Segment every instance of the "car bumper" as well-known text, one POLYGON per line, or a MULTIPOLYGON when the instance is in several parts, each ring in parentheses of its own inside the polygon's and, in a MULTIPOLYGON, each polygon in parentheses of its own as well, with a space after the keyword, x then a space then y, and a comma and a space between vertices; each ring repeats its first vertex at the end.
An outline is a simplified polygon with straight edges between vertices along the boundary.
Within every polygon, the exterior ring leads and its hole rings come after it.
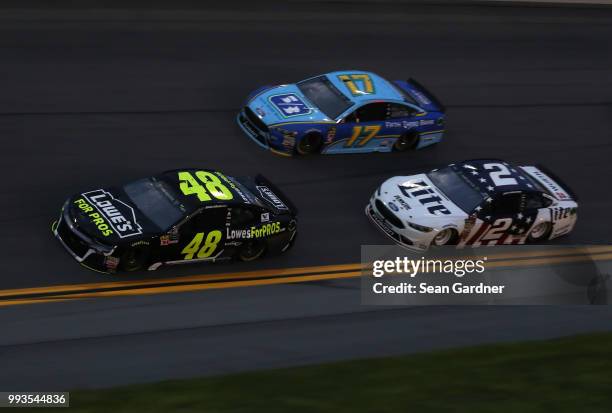
POLYGON ((104 273, 110 273, 115 271, 119 260, 112 256, 113 250, 107 253, 103 253, 95 249, 86 241, 87 237, 79 232, 70 221, 64 207, 58 220, 53 223, 51 228, 54 236, 59 240, 61 244, 76 261, 83 266, 91 270, 104 273))
POLYGON ((248 137, 252 140, 259 146, 272 152, 284 156, 292 156, 293 152, 293 147, 288 147, 287 145, 279 144, 275 144, 270 137, 270 131, 263 131, 251 122, 246 115, 243 109, 238 115, 236 119, 238 124, 248 137))
POLYGON ((369 203, 366 205, 365 212, 368 217, 381 231, 395 242, 403 247, 412 251, 419 252, 426 251, 429 247, 429 243, 419 237, 420 234, 407 234, 408 230, 397 228, 387 221, 377 209, 375 205, 375 197, 372 197, 369 203))

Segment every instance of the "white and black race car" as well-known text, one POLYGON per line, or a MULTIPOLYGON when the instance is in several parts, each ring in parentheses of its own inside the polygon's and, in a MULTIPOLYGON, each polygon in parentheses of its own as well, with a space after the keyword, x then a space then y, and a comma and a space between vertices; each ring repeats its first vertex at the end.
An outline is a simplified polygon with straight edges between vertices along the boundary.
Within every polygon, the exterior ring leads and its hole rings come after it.
POLYGON ((541 166, 514 166, 502 160, 479 159, 455 163, 426 173, 408 176, 399 176, 388 179, 375 191, 366 207, 366 213, 377 226, 397 243, 408 248, 423 251, 434 245, 474 245, 520 244, 548 240, 567 234, 574 228, 577 217, 577 198, 568 187, 550 172, 541 166))

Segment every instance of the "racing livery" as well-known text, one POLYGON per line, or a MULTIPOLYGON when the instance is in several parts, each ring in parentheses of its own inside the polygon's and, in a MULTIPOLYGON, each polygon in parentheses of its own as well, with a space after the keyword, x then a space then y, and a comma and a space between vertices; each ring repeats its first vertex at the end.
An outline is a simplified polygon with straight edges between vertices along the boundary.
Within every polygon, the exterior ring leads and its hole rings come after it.
POLYGON ((321 75, 293 84, 262 87, 251 94, 237 118, 238 123, 245 133, 259 145, 281 155, 324 153, 328 154, 337 153, 406 151, 438 143, 442 138, 444 130, 444 107, 431 93, 415 80, 391 82, 371 72, 354 70, 333 72, 321 75))
POLYGON ((577 217, 577 199, 571 190, 548 170, 541 166, 514 166, 504 161, 479 159, 460 162, 422 174, 389 178, 375 191, 366 207, 366 214, 380 229, 397 243, 410 249, 423 251, 431 246, 454 244, 460 247, 485 245, 514 244, 549 240, 567 234, 574 228, 577 217))
POLYGON ((278 253, 286 251, 292 244, 296 235, 296 209, 284 195, 261 175, 251 178, 234 178, 213 170, 189 168, 169 171, 155 176, 138 180, 119 187, 91 190, 74 195, 64 203, 59 220, 52 224, 53 233, 76 260, 86 267, 100 272, 134 271, 146 268, 153 270, 164 264, 174 264, 235 259, 250 261, 258 258, 265 253, 278 253))

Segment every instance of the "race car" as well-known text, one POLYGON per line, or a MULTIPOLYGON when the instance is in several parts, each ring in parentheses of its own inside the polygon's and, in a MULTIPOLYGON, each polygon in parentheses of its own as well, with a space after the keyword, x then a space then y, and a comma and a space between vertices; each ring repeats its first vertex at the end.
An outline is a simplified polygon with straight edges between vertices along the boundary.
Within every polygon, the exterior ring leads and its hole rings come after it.
POLYGON ((349 70, 324 74, 293 84, 261 87, 252 93, 237 118, 238 124, 247 135, 259 145, 277 154, 284 155, 324 153, 324 154, 403 151, 421 148, 440 142, 444 132, 444 107, 436 97, 413 78, 406 81, 389 81, 371 72, 349 70))
POLYGON ((52 224, 53 234, 76 260, 89 269, 107 273, 119 271, 155 270, 162 265, 237 259, 244 261, 252 261, 267 253, 274 254, 283 252, 290 248, 296 236, 296 209, 280 191, 261 175, 254 178, 235 178, 214 170, 189 168, 169 171, 113 188, 88 190, 68 198, 64 204, 59 219, 52 224))
POLYGON ((502 160, 480 159, 456 163, 418 175, 399 176, 388 179, 375 191, 366 207, 366 213, 373 223, 397 243, 409 249, 424 251, 431 246, 454 245, 461 247, 468 245, 472 246, 525 243, 550 240, 569 233, 574 228, 577 218, 577 198, 568 186, 543 166, 514 166, 502 160))

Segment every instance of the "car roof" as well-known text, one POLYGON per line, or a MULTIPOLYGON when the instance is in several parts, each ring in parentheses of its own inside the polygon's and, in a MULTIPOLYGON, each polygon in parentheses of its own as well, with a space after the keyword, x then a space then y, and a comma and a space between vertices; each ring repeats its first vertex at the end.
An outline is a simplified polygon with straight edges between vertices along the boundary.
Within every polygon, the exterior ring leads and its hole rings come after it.
POLYGON ((168 183, 174 190, 174 196, 182 203, 185 208, 185 212, 189 214, 203 207, 217 206, 222 205, 234 206, 241 205, 250 205, 255 204, 254 195, 248 192, 248 190, 234 178, 223 174, 222 172, 213 169, 197 168, 185 168, 166 171, 154 177, 168 183), (179 173, 184 172, 191 173, 195 180, 199 181, 195 174, 199 171, 203 171, 211 173, 218 177, 223 184, 233 195, 232 199, 228 200, 217 199, 214 197, 207 201, 201 201, 196 194, 186 195, 180 190, 180 184, 179 173))
POLYGON ((462 173, 463 177, 467 180, 482 193, 491 196, 511 192, 543 192, 541 186, 519 167, 499 159, 472 159, 448 165, 454 167, 455 171, 462 173), (493 180, 492 175, 495 171, 499 171, 501 179, 509 178, 510 184, 500 185, 493 180), (491 167, 487 170, 484 166, 488 164, 502 164, 503 171, 499 168, 491 167))
POLYGON ((327 73, 325 75, 330 80, 333 85, 352 101, 359 104, 374 100, 383 100, 404 101, 403 95, 389 81, 378 75, 372 72, 360 70, 346 70, 327 73), (359 79, 359 75, 368 75, 372 83, 373 90, 370 94, 363 91, 363 82, 359 79), (350 79, 356 75, 358 79, 354 79, 354 83, 360 92, 356 94, 351 93, 351 89, 346 85, 344 79, 350 79))

